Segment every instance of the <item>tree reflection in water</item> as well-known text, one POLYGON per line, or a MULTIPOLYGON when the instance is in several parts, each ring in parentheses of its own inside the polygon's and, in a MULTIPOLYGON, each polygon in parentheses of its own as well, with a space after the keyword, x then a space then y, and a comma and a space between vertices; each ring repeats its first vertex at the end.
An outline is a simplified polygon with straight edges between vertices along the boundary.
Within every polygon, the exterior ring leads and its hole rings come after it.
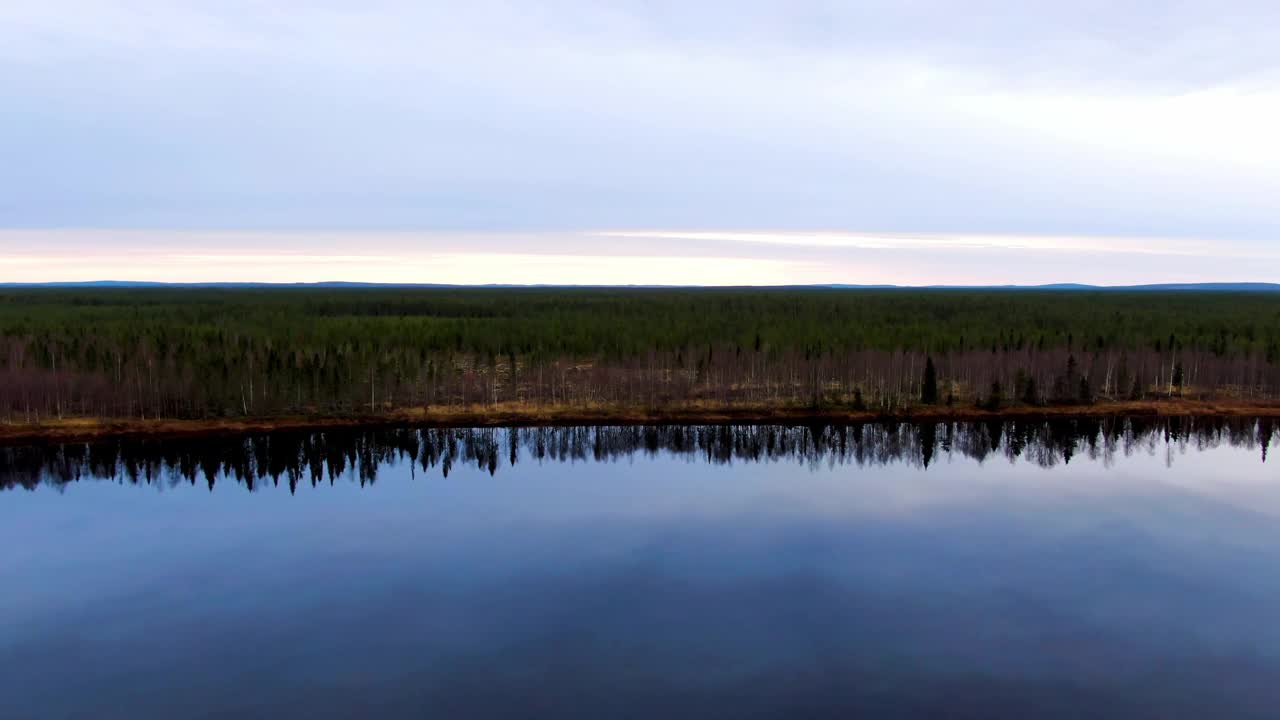
POLYGON ((520 462, 608 462, 637 455, 668 455, 713 463, 792 461, 812 466, 908 464, 924 468, 953 453, 978 461, 998 457, 1047 467, 1070 462, 1080 455, 1109 464, 1116 456, 1163 447, 1205 449, 1223 444, 1259 450, 1262 462, 1280 425, 1275 419, 1131 417, 931 423, 872 423, 845 425, 664 425, 438 429, 426 428, 328 429, 164 440, 124 438, 100 442, 0 447, 0 488, 33 488, 42 483, 57 486, 86 479, 106 479, 137 484, 206 482, 211 490, 218 480, 233 480, 251 490, 264 482, 315 485, 347 476, 363 485, 373 482, 384 465, 406 461, 426 472, 438 467, 446 478, 455 465, 470 465, 491 473, 520 462))

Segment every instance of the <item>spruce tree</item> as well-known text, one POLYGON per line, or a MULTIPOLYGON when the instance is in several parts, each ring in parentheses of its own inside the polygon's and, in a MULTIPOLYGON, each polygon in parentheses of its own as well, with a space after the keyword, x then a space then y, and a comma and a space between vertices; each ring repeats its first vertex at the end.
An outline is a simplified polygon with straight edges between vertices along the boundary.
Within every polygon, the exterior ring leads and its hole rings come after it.
POLYGON ((1027 381, 1024 392, 1023 398, 1023 402, 1028 405, 1039 405, 1039 398, 1034 377, 1030 377, 1027 381))
POLYGON ((921 400, 923 404, 934 405, 938 403, 938 394, 936 370, 932 359, 930 355, 927 359, 925 368, 921 393, 921 400))

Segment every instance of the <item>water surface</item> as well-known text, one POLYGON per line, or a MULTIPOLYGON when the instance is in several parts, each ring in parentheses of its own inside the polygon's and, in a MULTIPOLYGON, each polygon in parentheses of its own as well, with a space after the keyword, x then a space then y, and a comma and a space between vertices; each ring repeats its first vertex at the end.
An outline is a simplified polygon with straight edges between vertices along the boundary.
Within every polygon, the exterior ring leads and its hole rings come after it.
POLYGON ((971 424, 335 431, 0 449, 0 695, 4 717, 793 717, 1055 717, 1264 718, 1280 705, 1280 474, 1266 456, 1278 433, 1269 421, 1135 420, 971 424))

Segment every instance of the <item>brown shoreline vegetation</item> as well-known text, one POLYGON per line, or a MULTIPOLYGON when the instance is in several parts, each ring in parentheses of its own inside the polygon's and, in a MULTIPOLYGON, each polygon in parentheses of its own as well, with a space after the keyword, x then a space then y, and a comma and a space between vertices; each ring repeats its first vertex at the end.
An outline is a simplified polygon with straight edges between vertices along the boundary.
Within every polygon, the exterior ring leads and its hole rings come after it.
POLYGON ((1034 406, 1008 406, 993 411, 972 406, 912 405, 891 412, 835 407, 778 406, 735 404, 693 403, 661 408, 573 405, 557 406, 520 403, 390 409, 378 414, 348 415, 290 415, 199 419, 66 417, 34 423, 0 423, 0 444, 88 441, 125 436, 185 438, 270 431, 389 426, 442 427, 687 424, 797 424, 887 421, 929 422, 1079 417, 1154 416, 1208 417, 1280 417, 1280 402, 1231 399, 1209 400, 1168 398, 1162 399, 1034 406))

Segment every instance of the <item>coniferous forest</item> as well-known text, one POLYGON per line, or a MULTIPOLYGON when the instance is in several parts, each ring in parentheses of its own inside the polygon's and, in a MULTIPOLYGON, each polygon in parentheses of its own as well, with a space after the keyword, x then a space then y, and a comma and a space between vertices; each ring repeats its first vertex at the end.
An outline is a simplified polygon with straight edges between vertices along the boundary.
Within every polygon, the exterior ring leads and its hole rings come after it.
POLYGON ((370 414, 410 408, 477 407, 837 407, 892 412, 920 405, 958 405, 996 410, 1015 405, 1069 405, 1175 397, 1263 401, 1280 399, 1280 294, 1260 292, 776 288, 772 289, 305 287, 24 288, 0 291, 0 422, 29 423, 55 417, 164 418, 260 417, 290 414, 370 414))

